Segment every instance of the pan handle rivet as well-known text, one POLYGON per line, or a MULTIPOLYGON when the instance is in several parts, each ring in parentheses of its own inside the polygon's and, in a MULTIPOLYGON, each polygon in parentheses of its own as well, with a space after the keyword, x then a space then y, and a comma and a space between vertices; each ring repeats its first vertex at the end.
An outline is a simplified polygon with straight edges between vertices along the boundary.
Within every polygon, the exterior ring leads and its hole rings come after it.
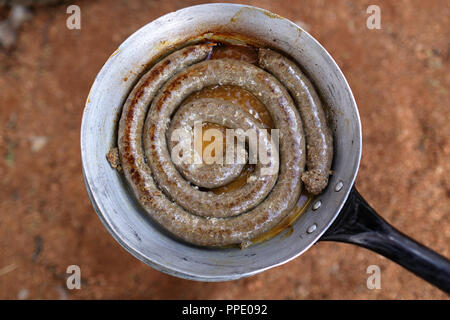
POLYGON ((334 190, 337 192, 338 192, 342 189, 344 185, 342 181, 339 181, 335 186, 334 190))
POLYGON ((311 225, 307 230, 307 233, 310 234, 314 232, 317 228, 317 224, 315 224, 311 225))
POLYGON ((314 211, 320 208, 322 204, 321 200, 318 200, 313 204, 312 209, 314 211))

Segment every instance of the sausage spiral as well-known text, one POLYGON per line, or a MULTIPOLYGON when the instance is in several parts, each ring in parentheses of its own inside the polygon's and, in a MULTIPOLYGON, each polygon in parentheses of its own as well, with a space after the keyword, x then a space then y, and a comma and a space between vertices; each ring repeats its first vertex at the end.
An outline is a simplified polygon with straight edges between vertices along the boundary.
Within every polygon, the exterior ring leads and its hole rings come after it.
MULTIPOLYGON (((302 188, 302 177, 306 163, 305 138, 301 115, 294 101, 298 103, 290 87, 285 85, 285 78, 276 79, 277 73, 267 64, 260 64, 272 74, 253 64, 232 59, 207 59, 211 53, 213 44, 199 44, 183 48, 169 55, 153 66, 138 82, 125 102, 119 125, 118 146, 121 163, 125 176, 143 208, 160 224, 176 236, 193 244, 207 246, 222 246, 234 244, 243 244, 271 229, 291 211, 299 199, 302 188), (172 153, 178 144, 171 138, 176 130, 191 130, 197 122, 212 123, 226 128, 247 130, 252 128, 258 134, 263 147, 271 151, 269 163, 256 163, 252 175, 242 187, 223 193, 211 192, 212 188, 223 186, 237 178, 244 168, 244 164, 202 164, 195 166, 174 162, 172 153), (209 86, 235 86, 246 90, 264 104, 273 120, 274 128, 279 130, 280 141, 278 150, 269 149, 272 145, 271 136, 260 134, 266 126, 240 106, 220 99, 202 98, 191 101, 187 98, 192 94, 209 86), (277 167, 275 174, 260 174, 268 165, 277 167)), ((314 161, 312 169, 323 169, 314 161)), ((250 157, 246 149, 245 160, 250 157)))

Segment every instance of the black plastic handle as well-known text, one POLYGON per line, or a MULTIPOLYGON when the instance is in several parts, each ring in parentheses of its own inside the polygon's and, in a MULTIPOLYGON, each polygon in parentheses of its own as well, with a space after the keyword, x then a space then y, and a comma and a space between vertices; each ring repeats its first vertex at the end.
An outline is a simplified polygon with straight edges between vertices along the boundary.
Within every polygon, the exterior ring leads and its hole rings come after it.
POLYGON ((429 282, 449 294, 450 294, 450 261, 446 258, 440 255, 403 234, 391 226, 376 213, 361 196, 353 186, 347 201, 336 220, 321 238, 320 241, 336 241, 350 243, 358 245, 374 251, 396 262, 415 274, 429 282))

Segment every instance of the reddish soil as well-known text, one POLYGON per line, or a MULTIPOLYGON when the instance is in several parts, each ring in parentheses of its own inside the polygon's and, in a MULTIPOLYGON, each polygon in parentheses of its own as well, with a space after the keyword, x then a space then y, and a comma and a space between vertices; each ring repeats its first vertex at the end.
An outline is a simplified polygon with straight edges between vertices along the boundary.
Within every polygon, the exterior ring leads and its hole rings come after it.
MULTIPOLYGON (((86 192, 81 173, 79 133, 84 103, 97 72, 119 44, 141 26, 166 13, 204 1, 97 0, 93 1, 78 1, 82 12, 82 30, 70 31, 65 26, 67 16, 65 5, 36 9, 34 18, 23 26, 16 49, 0 54, 0 298, 56 299, 119 298, 256 299, 342 299, 447 299, 445 294, 392 262, 372 252, 348 244, 320 243, 292 262, 247 279, 224 283, 202 283, 178 279, 153 270, 134 258, 116 243, 103 226, 93 210, 86 192), (66 267, 72 264, 80 265, 82 272, 82 289, 71 291, 65 289, 66 267), (366 268, 373 264, 381 266, 382 290, 368 290, 366 268)), ((260 0, 242 2, 265 8, 295 21, 302 21, 333 56, 347 77, 359 107, 363 128, 364 150, 357 183, 359 190, 381 215, 405 233, 446 256, 450 257, 450 125, 449 93, 450 83, 450 8, 447 1, 377 1, 381 8, 382 30, 367 30, 366 25, 366 7, 374 1, 279 1, 260 0)), ((6 16, 5 9, 0 9, 0 16, 6 16)))

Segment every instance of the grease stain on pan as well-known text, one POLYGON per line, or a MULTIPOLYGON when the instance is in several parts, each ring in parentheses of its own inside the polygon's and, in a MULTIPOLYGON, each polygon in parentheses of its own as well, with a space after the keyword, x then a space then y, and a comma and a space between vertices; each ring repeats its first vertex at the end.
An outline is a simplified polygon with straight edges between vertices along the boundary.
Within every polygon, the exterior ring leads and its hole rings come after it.
POLYGON ((345 127, 348 133, 350 131, 350 127, 351 123, 349 118, 345 118, 345 127))
POLYGON ((89 92, 86 100, 86 104, 89 104, 91 101, 91 99, 90 99, 92 87, 91 88, 89 92))
POLYGON ((251 240, 250 241, 250 245, 267 243, 271 239, 282 233, 281 239, 287 238, 294 233, 294 224, 298 219, 308 208, 313 198, 313 197, 305 192, 301 196, 297 203, 296 207, 283 219, 276 225, 274 227, 263 234, 251 240))
POLYGON ((291 225, 289 226, 287 226, 286 231, 285 233, 281 235, 282 240, 283 239, 287 238, 293 234, 294 230, 293 226, 291 225))
POLYGON ((263 14, 267 16, 272 19, 286 19, 281 16, 277 14, 273 13, 269 11, 263 11, 263 14))
MULTIPOLYGON (((243 8, 239 10, 230 18, 229 23, 230 24, 236 23, 237 22, 241 20, 245 20, 249 18, 249 12, 257 12, 258 14, 263 13, 263 14, 271 19, 274 19, 287 20, 287 19, 279 15, 266 10, 251 8, 253 7, 243 7, 243 8)), ((295 40, 293 39, 294 42, 297 43, 299 42, 302 36, 303 30, 301 27, 293 23, 292 26, 296 29, 297 33, 297 37, 295 37, 295 40)), ((280 39, 274 39, 273 38, 272 43, 276 43, 280 39)), ((284 45, 288 46, 288 42, 283 41, 280 42, 285 44, 284 45)))
POLYGON ((108 59, 109 60, 119 53, 120 51, 120 50, 118 47, 110 56, 108 59))
POLYGON ((262 11, 263 14, 272 19, 284 19, 284 18, 276 14, 269 11, 258 9, 256 9, 252 7, 243 7, 232 16, 229 22, 232 23, 236 22, 244 12, 249 11, 253 12, 258 12, 258 13, 262 11))
POLYGON ((241 9, 234 14, 231 18, 229 22, 229 23, 233 23, 237 21, 245 8, 247 10, 251 10, 251 8, 247 7, 245 7, 241 9))

